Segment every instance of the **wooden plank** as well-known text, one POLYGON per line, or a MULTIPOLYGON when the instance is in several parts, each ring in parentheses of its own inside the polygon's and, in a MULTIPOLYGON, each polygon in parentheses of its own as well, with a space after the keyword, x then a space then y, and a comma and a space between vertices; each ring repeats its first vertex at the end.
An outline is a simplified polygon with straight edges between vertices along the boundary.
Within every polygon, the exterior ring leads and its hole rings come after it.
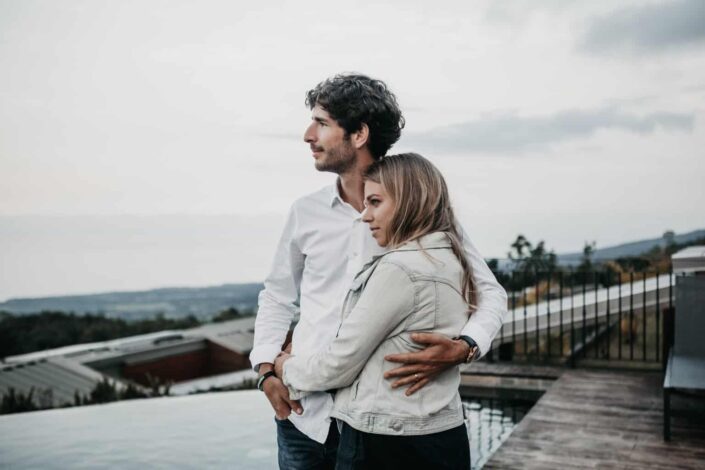
POLYGON ((509 438, 490 459, 484 468, 567 469, 575 468, 654 469, 705 469, 705 419, 696 413, 673 416, 673 440, 667 443, 662 440, 662 415, 661 374, 641 372, 568 370, 560 377, 522 420, 509 438))

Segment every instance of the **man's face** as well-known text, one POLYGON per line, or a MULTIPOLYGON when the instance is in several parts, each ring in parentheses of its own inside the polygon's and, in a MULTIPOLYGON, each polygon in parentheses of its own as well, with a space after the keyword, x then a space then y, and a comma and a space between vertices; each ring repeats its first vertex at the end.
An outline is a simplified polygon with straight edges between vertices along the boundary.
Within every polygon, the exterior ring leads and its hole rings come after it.
POLYGON ((310 145, 317 170, 333 172, 339 174, 344 173, 355 164, 355 149, 345 131, 324 109, 317 105, 312 110, 312 122, 305 131, 304 140, 310 145))

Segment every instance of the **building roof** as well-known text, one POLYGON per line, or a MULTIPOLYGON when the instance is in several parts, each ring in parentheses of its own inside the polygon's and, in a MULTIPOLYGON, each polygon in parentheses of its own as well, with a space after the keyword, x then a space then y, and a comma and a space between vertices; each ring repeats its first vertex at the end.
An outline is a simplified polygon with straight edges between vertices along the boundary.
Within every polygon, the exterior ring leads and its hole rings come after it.
POLYGON ((254 339, 254 332, 255 316, 252 316, 224 322, 212 323, 184 331, 185 334, 192 335, 199 335, 211 341, 241 354, 247 354, 252 350, 254 339))
MULTIPOLYGON (((81 344, 9 357, 0 365, 0 395, 4 395, 12 388, 19 393, 28 394, 33 387, 34 402, 43 407, 54 407, 73 402, 75 391, 85 396, 92 391, 97 383, 107 377, 94 369, 106 370, 116 364, 146 361, 202 349, 207 340, 245 356, 253 347, 255 316, 219 323, 209 324, 186 330, 170 330, 107 341, 81 344)), ((238 385, 251 377, 252 371, 248 369, 241 374, 224 374, 214 377, 197 379, 183 384, 179 389, 185 393, 217 387, 238 385)), ((125 387, 123 383, 111 377, 118 387, 125 387)))
POLYGON ((705 272, 705 246, 691 246, 679 251, 671 256, 672 261, 673 272, 677 274, 684 274, 698 272, 705 272))
MULTIPOLYGON (((38 405, 44 407, 61 406, 65 404, 73 404, 76 391, 83 396, 89 395, 98 382, 102 381, 106 376, 88 367, 82 365, 72 360, 60 357, 53 358, 30 361, 20 364, 10 364, 0 366, 0 394, 7 394, 11 388, 18 392, 26 395, 33 389, 34 402, 38 405)), ((117 386, 122 386, 114 380, 117 386)))
POLYGON ((124 356, 171 347, 180 343, 192 343, 198 340, 207 339, 241 354, 247 354, 252 348, 254 337, 254 330, 255 316, 218 323, 212 323, 189 329, 181 330, 169 330, 106 341, 73 345, 25 354, 7 357, 4 362, 10 364, 18 364, 45 359, 60 357, 72 358, 79 362, 84 363, 99 361, 104 359, 124 356))

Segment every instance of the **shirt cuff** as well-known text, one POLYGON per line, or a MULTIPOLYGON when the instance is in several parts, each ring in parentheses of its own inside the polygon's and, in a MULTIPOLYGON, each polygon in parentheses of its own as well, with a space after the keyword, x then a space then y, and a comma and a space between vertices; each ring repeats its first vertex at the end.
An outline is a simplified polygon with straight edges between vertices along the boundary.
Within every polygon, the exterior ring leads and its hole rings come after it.
POLYGON ((274 363, 274 360, 281 351, 281 345, 265 344, 253 348, 249 356, 250 362, 254 370, 257 372, 261 363, 274 363))
POLYGON ((287 374, 288 369, 287 367, 287 363, 290 362, 291 358, 283 363, 283 370, 281 379, 284 384, 287 388, 289 392, 289 398, 295 400, 299 400, 306 396, 310 394, 310 392, 304 392, 297 389, 292 386, 290 382, 289 378, 287 374))

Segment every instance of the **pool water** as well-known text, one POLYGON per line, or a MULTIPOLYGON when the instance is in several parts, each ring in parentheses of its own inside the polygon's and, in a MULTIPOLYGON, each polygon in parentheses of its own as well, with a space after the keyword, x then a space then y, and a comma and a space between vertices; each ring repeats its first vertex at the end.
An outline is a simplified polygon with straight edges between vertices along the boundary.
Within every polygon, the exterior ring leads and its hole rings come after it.
MULTIPOLYGON (((0 416, 0 468, 22 469, 31 468, 53 469, 80 468, 103 469, 123 468, 184 469, 222 468, 263 470, 277 467, 276 434, 272 413, 264 394, 255 390, 249 390, 123 401, 109 404, 40 411, 0 416)), ((487 400, 465 400, 469 424, 473 468, 479 468, 506 438, 530 406, 487 400)))
POLYGON ((516 426, 530 409, 534 402, 529 401, 486 399, 464 399, 465 414, 468 419, 467 425, 470 442, 472 469, 481 469, 491 456, 509 436, 516 426))

